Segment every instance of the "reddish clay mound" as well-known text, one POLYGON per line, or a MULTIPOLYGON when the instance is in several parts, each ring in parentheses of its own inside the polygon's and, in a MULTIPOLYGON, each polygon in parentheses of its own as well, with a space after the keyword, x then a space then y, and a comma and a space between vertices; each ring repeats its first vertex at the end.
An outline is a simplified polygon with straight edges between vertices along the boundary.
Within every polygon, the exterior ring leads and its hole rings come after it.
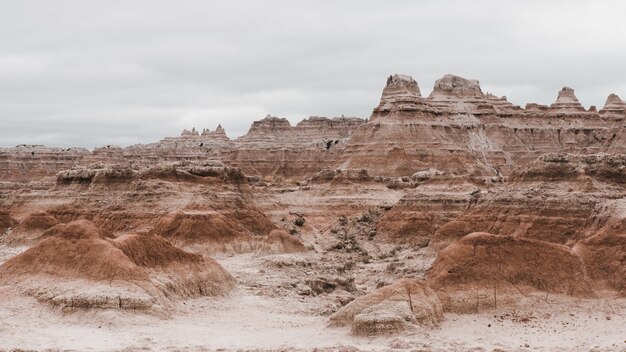
POLYGON ((46 232, 45 238, 28 250, 12 258, 0 266, 0 284, 16 285, 24 292, 44 301, 67 308, 112 308, 161 310, 170 306, 172 294, 184 297, 203 295, 224 295, 235 285, 232 277, 213 260, 179 250, 158 236, 151 236, 132 234, 123 236, 114 240, 109 238, 92 223, 84 219, 65 224, 58 225, 46 232))
POLYGON ((222 213, 211 211, 202 212, 200 211, 182 211, 170 215, 160 220, 152 231, 177 242, 190 243, 197 243, 197 242, 221 244, 231 242, 237 239, 242 239, 251 234, 246 228, 230 217, 222 213))
POLYGON ((113 238, 113 235, 109 231, 99 228, 92 222, 88 220, 77 220, 66 223, 59 224, 42 233, 41 238, 58 237, 68 239, 77 239, 100 238, 100 237, 107 238, 113 238))
POLYGON ((203 258, 199 255, 186 252, 176 248, 163 238, 159 236, 152 236, 144 234, 129 234, 118 237, 113 241, 115 245, 119 249, 138 266, 143 267, 164 267, 173 264, 198 264, 203 262, 203 258))
POLYGON ((483 233, 472 233, 440 251, 429 273, 428 284, 437 291, 447 310, 460 311, 474 311, 479 307, 485 306, 490 307, 505 303, 504 296, 526 295, 538 291, 576 296, 589 296, 593 294, 590 280, 585 272, 582 261, 567 247, 542 241, 483 233))
POLYGON ((30 214, 20 223, 16 227, 6 238, 6 243, 12 245, 26 244, 31 242, 35 239, 43 234, 43 232, 60 223, 55 217, 44 211, 38 211, 30 214))
POLYGON ((171 214, 159 220, 151 232, 160 235, 182 246, 189 246, 190 248, 201 247, 203 251, 213 252, 218 251, 224 251, 247 252, 257 250, 266 250, 276 252, 288 252, 305 251, 304 245, 296 238, 282 231, 276 231, 274 226, 265 215, 257 210, 242 207, 234 212, 219 212, 211 210, 187 210, 171 214))
POLYGON ((303 243, 298 239, 292 235, 288 234, 285 230, 274 230, 268 236, 266 241, 267 247, 265 248, 273 252, 293 253, 300 252, 304 252, 307 250, 303 243))
POLYGON ((356 335, 373 335, 397 332, 415 325, 428 326, 437 326, 443 318, 443 309, 439 299, 432 289, 422 282, 410 279, 401 279, 372 293, 358 298, 348 304, 330 317, 331 324, 337 326, 352 325, 352 332, 356 335))
POLYGON ((626 296, 626 219, 615 219, 604 226, 598 234, 578 243, 573 249, 582 259, 588 274, 600 287, 617 290, 622 295, 626 296))
POLYGON ((54 217, 48 213, 43 211, 40 211, 29 214, 20 224, 19 227, 25 230, 46 230, 59 224, 58 220, 54 217))

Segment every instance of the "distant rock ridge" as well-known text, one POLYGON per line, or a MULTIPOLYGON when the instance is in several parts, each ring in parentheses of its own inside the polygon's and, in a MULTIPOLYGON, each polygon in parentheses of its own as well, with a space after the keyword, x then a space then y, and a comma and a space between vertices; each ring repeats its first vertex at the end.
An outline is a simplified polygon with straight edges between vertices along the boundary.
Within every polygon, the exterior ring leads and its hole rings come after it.
POLYGON ((301 121, 296 126, 292 126, 287 119, 268 115, 264 119, 253 122, 247 134, 237 138, 237 142, 252 143, 266 142, 291 143, 297 143, 301 144, 310 143, 318 143, 328 139, 340 139, 349 137, 352 131, 360 125, 365 123, 365 120, 354 117, 336 117, 332 118, 312 116, 301 121))
POLYGON ((598 111, 593 106, 586 111, 570 87, 564 87, 550 106, 531 103, 522 108, 507 101, 506 97, 483 92, 478 81, 453 75, 446 75, 436 81, 431 94, 424 98, 416 80, 407 75, 395 74, 387 78, 379 103, 373 110, 369 120, 344 116, 331 118, 311 116, 293 126, 287 119, 270 115, 253 123, 246 135, 230 140, 220 124, 215 130, 184 130, 179 137, 167 137, 156 143, 134 145, 123 148, 109 145, 90 151, 79 148, 64 149, 22 145, 17 147, 0 149, 0 180, 30 180, 52 175, 76 165, 97 162, 129 162, 141 164, 163 161, 200 161, 212 158, 240 168, 247 175, 278 175, 290 177, 306 177, 326 169, 363 169, 373 176, 405 176, 433 168, 454 174, 481 177, 508 175, 514 167, 528 163, 545 153, 564 152, 575 154, 606 153, 626 153, 626 137, 623 120, 626 116, 626 104, 615 93, 609 96, 604 107, 598 111))
POLYGON ((181 133, 180 138, 190 138, 208 140, 213 140, 211 139, 220 140, 231 140, 227 136, 223 127, 219 124, 214 132, 209 129, 204 128, 200 134, 194 127, 190 130, 184 129, 181 133))

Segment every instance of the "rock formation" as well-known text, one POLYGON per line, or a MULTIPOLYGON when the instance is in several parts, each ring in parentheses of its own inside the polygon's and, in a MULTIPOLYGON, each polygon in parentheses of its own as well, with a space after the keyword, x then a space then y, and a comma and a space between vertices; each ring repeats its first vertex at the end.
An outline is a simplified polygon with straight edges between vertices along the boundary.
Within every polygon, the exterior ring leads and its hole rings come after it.
POLYGON ((13 230, 9 235, 5 236, 5 242, 10 245, 29 244, 38 238, 47 230, 59 224, 58 220, 55 217, 44 211, 36 211, 27 215, 13 230))
MULTIPOLYGON (((555 321, 607 321, 599 333, 622 337, 620 327, 624 325, 626 288, 626 136, 623 132, 626 103, 612 93, 602 109, 584 109, 571 88, 563 88, 551 106, 528 103, 524 109, 482 89, 478 81, 447 74, 435 82, 432 93, 423 97, 414 78, 397 74, 389 77, 369 120, 350 117, 310 117, 294 125, 286 119, 269 115, 253 124, 245 135, 231 140, 219 124, 215 130, 193 128, 154 143, 121 147, 110 145, 90 150, 78 148, 48 148, 36 145, 0 149, 0 318, 9 317, 0 329, 17 330, 21 320, 31 324, 35 299, 68 312, 83 309, 100 324, 122 309, 125 322, 154 318, 133 311, 176 315, 174 325, 184 321, 228 329, 243 326, 227 315, 250 316, 251 329, 292 328, 309 323, 315 332, 330 317, 331 325, 349 327, 354 335, 394 335, 392 349, 433 349, 420 339, 438 338, 444 309, 457 313, 481 313, 475 317, 456 317, 441 325, 442 330, 475 320, 499 334, 509 316, 544 319, 515 329, 551 332, 555 321), (228 294, 236 282, 241 287, 232 298, 181 300, 190 297, 228 294), (214 255, 233 275, 229 274, 208 255, 214 255), (24 311, 21 319, 11 318, 24 311)), ((83 319, 84 314, 56 316, 57 310, 46 310, 46 322, 83 319)), ((445 350, 465 349, 452 341, 445 350)))
MULTIPOLYGON (((196 162, 159 163, 151 166, 124 164, 92 164, 58 172, 56 180, 44 194, 24 187, 21 197, 12 197, 2 205, 6 209, 14 209, 13 213, 19 214, 19 224, 9 233, 4 236, 4 241, 10 245, 27 244, 39 238, 42 232, 59 223, 64 223, 78 219, 86 219, 92 221, 101 229, 117 234, 133 232, 162 236, 182 247, 205 253, 223 251, 247 252, 257 250, 280 252, 292 252, 302 246, 296 238, 285 237, 283 233, 272 233, 276 228, 265 214, 258 210, 248 199, 249 188, 240 170, 215 161, 196 162), (55 201, 47 204, 50 196, 55 201)), ((10 212, 7 217, 15 221, 10 212)))
POLYGON ((600 110, 600 116, 614 119, 619 120, 623 120, 626 115, 626 102, 622 101, 620 97, 615 94, 610 94, 608 97, 606 102, 602 110, 600 110))
POLYGON ((36 180, 48 176, 54 176, 58 171, 70 168, 80 163, 91 154, 86 148, 48 148, 41 145, 20 145, 13 148, 0 148, 0 181, 27 181, 36 180))
POLYGON ((585 110, 578 100, 574 93, 574 89, 567 87, 563 87, 559 93, 556 102, 550 105, 550 110, 557 112, 563 113, 572 112, 574 113, 579 112, 585 112, 585 110))
POLYGON ((338 326, 351 325, 353 334, 366 336, 395 333, 405 329, 415 324, 428 327, 437 326, 443 319, 443 310, 438 297, 425 283, 415 280, 403 279, 367 295, 357 298, 330 317, 331 324, 338 326))
POLYGON ((89 221, 81 220, 56 226, 44 233, 45 238, 25 252, 14 257, 0 266, 0 283, 15 285, 23 292, 47 303, 67 309, 89 308, 147 310, 162 312, 168 310, 173 297, 192 297, 202 295, 226 295, 234 285, 234 280, 221 266, 211 259, 179 250, 160 237, 130 234, 113 239, 108 237, 89 221))
POLYGON ((591 281, 585 271, 582 261, 567 247, 530 239, 523 239, 505 235, 494 235, 486 233, 471 233, 438 253, 437 258, 429 272, 428 284, 434 289, 442 300, 445 309, 450 311, 465 312, 475 311, 480 308, 497 306, 499 297, 499 304, 504 305, 511 302, 510 296, 525 295, 537 291, 579 296, 591 296, 593 291, 591 281))
POLYGON ((434 167, 440 170, 477 177, 508 175, 515 167, 525 165, 545 153, 562 152, 581 154, 605 152, 626 153, 622 121, 626 115, 625 103, 613 93, 599 112, 593 109, 585 110, 571 88, 565 87, 559 92, 556 102, 548 106, 530 103, 523 109, 490 93, 483 93, 478 81, 447 74, 435 82, 433 92, 426 98, 422 97, 417 82, 409 76, 396 74, 388 78, 379 103, 367 123, 363 119, 342 117, 334 118, 310 117, 292 127, 287 119, 269 115, 264 119, 254 122, 246 135, 230 141, 220 124, 215 131, 205 129, 200 133, 194 129, 183 131, 180 137, 166 138, 157 143, 122 148, 109 146, 93 150, 46 148, 39 146, 26 146, 0 149, 0 179, 9 180, 31 179, 50 175, 78 164, 93 162, 115 163, 132 160, 136 163, 150 163, 158 160, 173 161, 215 159, 241 168, 246 174, 264 176, 305 177, 323 169, 365 169, 373 176, 405 176, 434 167))
POLYGON ((586 111, 578 101, 572 89, 564 88, 559 94, 557 101, 549 107, 529 103, 526 109, 522 109, 508 102, 505 97, 499 98, 482 92, 478 82, 447 74, 435 83, 434 89, 428 98, 421 98, 416 84, 410 79, 392 78, 384 90, 380 105, 374 109, 370 122, 354 132, 340 158, 340 166, 346 168, 366 168, 373 175, 403 176, 431 167, 460 174, 479 176, 507 175, 517 166, 522 166, 545 153, 567 151, 572 153, 623 152, 623 126, 615 121, 622 115, 619 100, 612 96, 607 107, 600 112, 586 111))

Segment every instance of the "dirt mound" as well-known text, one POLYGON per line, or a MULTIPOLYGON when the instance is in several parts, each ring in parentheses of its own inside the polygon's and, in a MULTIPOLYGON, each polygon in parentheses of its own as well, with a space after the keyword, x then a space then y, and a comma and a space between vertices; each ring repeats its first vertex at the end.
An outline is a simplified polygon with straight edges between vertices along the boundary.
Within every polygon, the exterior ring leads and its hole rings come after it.
POLYGON ((43 234, 43 232, 59 224, 59 221, 52 215, 44 211, 36 211, 25 217, 13 230, 5 239, 5 242, 10 245, 28 244, 43 234))
POLYGON ((401 279, 370 294, 357 298, 330 317, 331 325, 338 326, 351 325, 353 334, 358 335, 373 335, 393 333, 407 328, 413 325, 430 326, 437 326, 443 318, 443 309, 438 297, 425 283, 410 279, 401 279))
POLYGON ((42 301, 66 308, 100 308, 139 309, 160 311, 169 308, 175 296, 190 297, 201 295, 224 295, 235 285, 232 277, 215 261, 177 249, 164 239, 157 236, 130 234, 114 239, 109 238, 92 223, 83 219, 69 223, 56 226, 46 232, 43 239, 26 251, 12 258, 0 266, 0 284, 15 285, 25 293, 36 297, 42 301))
POLYGON ((304 244, 298 239, 294 236, 289 234, 284 230, 273 230, 269 235, 266 241, 268 248, 271 252, 292 253, 300 252, 304 252, 307 250, 304 244))
POLYGON ((18 228, 26 230, 46 230, 58 224, 58 220, 48 213, 43 211, 40 211, 29 214, 20 224, 18 228))
POLYGON ((542 241, 483 233, 471 233, 440 251, 429 272, 428 283, 438 294, 447 310, 468 312, 473 311, 481 305, 491 307, 502 303, 503 295, 525 295, 537 291, 575 296, 593 296, 590 279, 585 272, 582 261, 567 247, 542 241))
POLYGON ((99 228, 92 222, 88 220, 77 220, 66 223, 59 224, 42 233, 41 238, 57 237, 72 240, 86 239, 113 238, 113 236, 109 231, 99 228))
POLYGON ((227 214, 214 211, 181 211, 169 215, 160 220, 153 230, 154 233, 177 242, 188 243, 198 243, 196 242, 222 244, 231 242, 237 239, 242 239, 251 235, 249 230, 227 214))
POLYGON ((222 211, 193 209, 176 212, 168 215, 159 220, 151 231, 155 234, 165 237, 177 244, 193 250, 199 250, 213 252, 248 252, 256 250, 261 250, 275 252, 297 252, 306 250, 304 245, 295 237, 283 231, 279 231, 264 214, 257 210, 241 205, 239 209, 232 211, 222 211))

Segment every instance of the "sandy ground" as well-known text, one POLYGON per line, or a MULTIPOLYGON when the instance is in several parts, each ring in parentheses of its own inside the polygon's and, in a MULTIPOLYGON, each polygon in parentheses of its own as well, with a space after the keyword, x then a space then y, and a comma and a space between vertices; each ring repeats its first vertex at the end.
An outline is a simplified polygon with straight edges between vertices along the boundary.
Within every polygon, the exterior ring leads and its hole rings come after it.
MULTIPOLYGON (((285 350, 349 350, 482 351, 626 351, 626 299, 575 300, 556 297, 540 304, 536 303, 467 315, 447 314, 440 328, 430 330, 416 329, 399 335, 370 338, 352 337, 348 329, 327 327, 328 315, 340 307, 337 298, 346 295, 359 295, 374 289, 370 286, 378 280, 376 273, 388 275, 385 263, 396 259, 390 258, 356 266, 351 274, 369 279, 356 280, 357 291, 353 293, 343 291, 317 295, 308 293, 303 283, 309 278, 327 274, 326 269, 335 265, 330 258, 345 260, 347 254, 310 252, 302 254, 266 255, 256 254, 218 255, 217 260, 238 279, 239 286, 229 297, 192 299, 183 302, 169 319, 127 312, 82 312, 67 314, 40 304, 33 299, 18 295, 9 287, 0 288, 0 345, 0 350, 145 351, 285 350)), ((0 247, 0 258, 6 259, 24 249, 0 247)), ((411 255, 419 259, 421 254, 402 249, 397 256, 401 258, 411 255)), ((431 261, 425 255, 423 261, 431 261)))

